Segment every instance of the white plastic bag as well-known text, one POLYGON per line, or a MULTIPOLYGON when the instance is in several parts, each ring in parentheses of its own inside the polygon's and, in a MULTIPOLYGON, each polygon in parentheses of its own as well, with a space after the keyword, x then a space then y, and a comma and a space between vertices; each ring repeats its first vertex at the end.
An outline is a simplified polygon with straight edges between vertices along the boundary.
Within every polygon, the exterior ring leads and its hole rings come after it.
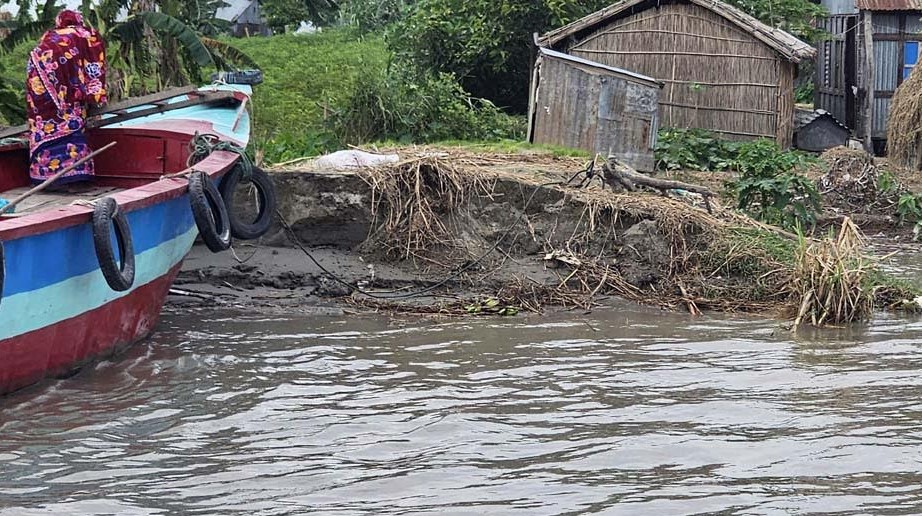
POLYGON ((396 154, 377 154, 365 152, 357 150, 343 150, 319 157, 314 162, 315 167, 319 169, 336 170, 377 166, 389 163, 395 163, 399 161, 399 156, 396 154))

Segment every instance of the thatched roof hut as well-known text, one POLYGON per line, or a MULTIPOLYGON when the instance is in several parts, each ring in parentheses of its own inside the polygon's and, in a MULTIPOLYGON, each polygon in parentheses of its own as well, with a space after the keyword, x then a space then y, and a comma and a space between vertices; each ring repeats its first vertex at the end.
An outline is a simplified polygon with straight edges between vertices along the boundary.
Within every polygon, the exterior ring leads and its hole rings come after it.
POLYGON ((538 38, 539 45, 603 64, 644 74, 666 84, 660 96, 660 122, 665 127, 698 128, 710 130, 733 139, 771 138, 786 148, 791 144, 794 125, 794 80, 799 62, 815 56, 815 49, 788 33, 768 26, 735 8, 716 0, 624 0, 538 38))

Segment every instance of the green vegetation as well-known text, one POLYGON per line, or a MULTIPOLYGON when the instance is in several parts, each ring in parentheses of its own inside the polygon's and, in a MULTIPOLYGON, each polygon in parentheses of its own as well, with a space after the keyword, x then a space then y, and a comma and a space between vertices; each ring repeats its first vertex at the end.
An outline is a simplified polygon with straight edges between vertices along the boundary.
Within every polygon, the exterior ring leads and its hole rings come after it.
POLYGON ((814 101, 814 84, 812 81, 808 81, 796 88, 794 94, 796 103, 812 104, 814 101))
POLYGON ((662 170, 691 170, 732 171, 738 173, 738 178, 728 178, 727 184, 740 209, 764 222, 788 228, 812 226, 816 220, 816 215, 820 208, 820 199, 813 182, 799 172, 817 161, 810 156, 796 151, 783 151, 773 142, 766 140, 735 142, 720 139, 711 133, 701 130, 666 130, 660 132, 656 149, 657 166, 662 170))
POLYGON ((814 20, 828 15, 828 11, 820 5, 807 0, 726 0, 731 4, 736 6, 748 14, 771 26, 785 30, 807 41, 817 41, 824 33, 815 27, 814 20))
POLYGON ((259 63, 266 81, 254 90, 255 147, 263 152, 267 162, 280 162, 339 149, 346 145, 388 140, 401 143, 426 143, 449 139, 488 141, 524 138, 523 119, 505 114, 487 101, 472 97, 448 74, 429 74, 400 62, 393 62, 381 36, 359 33, 346 27, 309 35, 284 35, 267 38, 252 38, 235 41, 236 46, 259 63))
POLYGON ((897 201, 896 210, 896 214, 900 222, 918 222, 922 221, 922 194, 916 194, 908 192, 901 195, 897 201))
POLYGON ((762 221, 788 228, 812 226, 816 220, 816 215, 820 208, 820 197, 813 182, 797 171, 807 166, 813 160, 805 155, 797 152, 782 152, 775 143, 765 140, 761 140, 740 145, 739 152, 733 162, 733 168, 739 172, 739 178, 732 182, 732 188, 737 192, 738 208, 762 221))
POLYGON ((391 139, 404 143, 437 141, 452 138, 478 140, 492 140, 508 138, 524 139, 524 124, 521 119, 505 114, 488 101, 471 97, 450 74, 432 75, 398 63, 379 74, 364 74, 358 78, 351 97, 338 114, 335 122, 337 135, 343 143, 355 144, 386 139, 391 139))
POLYGON ((248 38, 234 41, 235 45, 254 59, 264 72, 265 82, 256 87, 252 105, 255 120, 254 135, 257 149, 265 152, 267 161, 276 162, 311 155, 331 150, 339 144, 332 128, 334 113, 348 101, 360 76, 380 76, 386 68, 389 55, 380 36, 359 34, 347 29, 337 29, 310 35, 283 35, 266 38, 248 38))
POLYGON ((489 99, 497 105, 517 113, 525 113, 533 48, 532 35, 556 28, 609 4, 609 0, 578 1, 574 0, 419 0, 407 13, 403 19, 392 26, 388 34, 388 43, 397 56, 433 73, 449 73, 456 76, 465 90, 477 97, 489 99))
POLYGON ((719 171, 731 168, 732 161, 738 150, 739 144, 718 138, 714 133, 700 129, 667 129, 661 129, 657 136, 657 141, 655 149, 656 165, 658 169, 668 171, 676 170, 719 171))

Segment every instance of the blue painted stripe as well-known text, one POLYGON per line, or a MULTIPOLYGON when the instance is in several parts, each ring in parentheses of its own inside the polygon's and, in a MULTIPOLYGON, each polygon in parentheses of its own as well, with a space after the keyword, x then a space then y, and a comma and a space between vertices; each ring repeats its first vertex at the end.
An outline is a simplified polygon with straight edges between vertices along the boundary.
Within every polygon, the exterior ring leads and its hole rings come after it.
MULTIPOLYGON (((6 274, 1 305, 6 302, 6 298, 25 292, 29 292, 98 270, 99 266, 94 246, 91 225, 87 223, 59 230, 4 242, 6 265, 6 274)), ((127 214, 136 256, 195 229, 195 225, 187 194, 178 198, 162 202, 127 214)))
POLYGON ((163 276, 188 253, 198 233, 196 229, 192 228, 162 244, 136 256, 136 274, 134 287, 126 292, 115 292, 109 286, 99 269, 34 291, 5 297, 0 304, 0 341, 49 326, 77 316, 125 296, 134 290, 163 276))
MULTIPOLYGON (((250 129, 250 117, 246 111, 242 114, 235 130, 233 127, 237 117, 238 106, 230 106, 198 105, 158 114, 153 114, 145 117, 105 126, 107 128, 118 128, 141 127, 152 122, 161 122, 173 120, 183 120, 206 121, 212 124, 215 131, 220 136, 228 137, 245 144, 249 141, 250 129)), ((247 85, 217 85, 216 89, 224 91, 237 91, 252 96, 252 88, 247 85)), ((188 100, 187 94, 169 99, 169 104, 188 100)), ((150 108, 154 105, 143 105, 126 109, 127 112, 150 108)), ((200 91, 210 91, 213 87, 203 87, 200 91)), ((103 119, 113 117, 117 115, 104 115, 103 119)))

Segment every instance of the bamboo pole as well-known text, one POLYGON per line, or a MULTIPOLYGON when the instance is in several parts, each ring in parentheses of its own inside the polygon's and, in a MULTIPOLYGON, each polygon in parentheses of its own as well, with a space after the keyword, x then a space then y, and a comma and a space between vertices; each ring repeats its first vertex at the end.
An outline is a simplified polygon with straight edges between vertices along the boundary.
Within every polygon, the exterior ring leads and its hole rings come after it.
POLYGON ((20 203, 24 200, 36 194, 45 189, 66 174, 106 150, 114 146, 117 142, 113 141, 103 147, 92 152, 88 155, 67 167, 63 169, 47 180, 19 196, 0 209, 0 215, 4 214, 20 203))

